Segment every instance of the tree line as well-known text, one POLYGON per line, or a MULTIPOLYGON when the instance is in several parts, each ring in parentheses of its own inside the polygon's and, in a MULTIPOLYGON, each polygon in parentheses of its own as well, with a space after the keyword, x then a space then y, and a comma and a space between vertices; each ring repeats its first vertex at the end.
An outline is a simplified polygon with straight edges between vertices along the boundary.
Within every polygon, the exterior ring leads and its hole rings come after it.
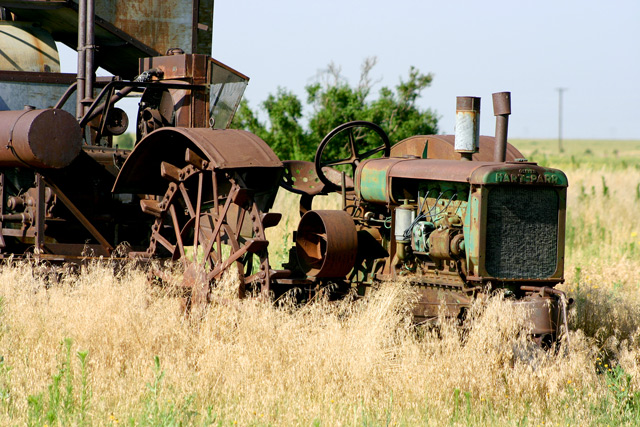
POLYGON ((371 72, 376 64, 376 58, 366 58, 362 64, 360 78, 357 85, 350 85, 340 73, 340 68, 332 63, 318 77, 316 82, 306 86, 306 104, 310 107, 308 120, 304 121, 303 103, 298 96, 289 90, 279 87, 275 94, 271 94, 258 106, 267 114, 267 122, 260 121, 256 112, 243 100, 235 116, 231 127, 250 131, 266 141, 281 159, 313 160, 317 146, 324 136, 340 124, 355 120, 366 120, 377 124, 385 130, 393 143, 413 135, 426 134, 436 134, 438 129, 438 117, 431 109, 422 109, 415 104, 423 90, 432 84, 433 74, 424 74, 414 67, 410 67, 407 78, 403 79, 393 88, 381 87, 377 99, 369 99, 375 83, 371 78, 371 72))

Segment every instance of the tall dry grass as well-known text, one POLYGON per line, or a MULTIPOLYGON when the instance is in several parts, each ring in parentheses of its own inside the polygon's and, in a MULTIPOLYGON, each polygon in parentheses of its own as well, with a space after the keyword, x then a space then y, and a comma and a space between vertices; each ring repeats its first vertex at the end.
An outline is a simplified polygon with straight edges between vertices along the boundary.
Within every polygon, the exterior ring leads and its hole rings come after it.
MULTIPOLYGON (((571 319, 570 346, 546 353, 528 345, 524 313, 497 294, 486 301, 478 301, 464 326, 442 318, 437 328, 425 329, 413 327, 408 311, 415 296, 404 283, 384 283, 366 300, 331 303, 323 300, 297 308, 285 299, 274 305, 259 298, 234 299, 233 278, 227 278, 217 289, 213 304, 190 318, 182 316, 179 301, 149 284, 144 271, 129 267, 121 270, 107 264, 88 265, 78 274, 65 274, 59 282, 52 281, 42 269, 25 263, 3 265, 0 269, 0 425, 65 425, 346 425, 631 424, 640 423, 640 261, 629 245, 638 229, 638 203, 633 196, 633 187, 640 178, 635 170, 586 171, 570 169, 569 230, 566 289, 576 300, 571 319), (603 181, 610 188, 605 196, 603 181)), ((297 222, 297 200, 279 200, 285 210, 291 229, 297 222)), ((288 235, 280 230, 279 242, 288 235)))
POLYGON ((640 324, 640 169, 631 167, 617 170, 579 168, 566 170, 570 180, 568 207, 566 283, 565 288, 577 300, 573 325, 589 335, 598 337, 598 342, 603 346, 609 341, 628 339, 636 333, 640 324))
POLYGON ((366 301, 330 303, 322 300, 297 309, 284 301, 276 307, 259 298, 233 300, 233 282, 221 287, 214 303, 196 318, 182 317, 177 300, 153 291, 142 272, 130 269, 116 274, 112 267, 95 265, 85 269, 80 275, 51 286, 28 265, 4 266, 0 272, 0 291, 3 297, 0 348, 6 372, 1 370, 3 424, 105 424, 127 423, 149 425, 220 423, 250 425, 456 424, 512 423, 524 420, 584 423, 599 419, 601 414, 592 412, 608 395, 607 384, 595 370, 597 349, 579 332, 572 334, 571 349, 550 355, 528 347, 523 314, 513 305, 505 303, 499 295, 475 306, 467 325, 462 328, 443 319, 439 328, 419 331, 411 324, 408 309, 414 294, 403 283, 386 283, 366 301), (78 351, 87 352, 86 387, 82 388, 78 351), (58 401, 51 390, 60 376, 58 401), (79 407, 82 393, 88 396, 84 411, 79 407), (64 339, 69 339, 71 357, 66 356, 64 339))

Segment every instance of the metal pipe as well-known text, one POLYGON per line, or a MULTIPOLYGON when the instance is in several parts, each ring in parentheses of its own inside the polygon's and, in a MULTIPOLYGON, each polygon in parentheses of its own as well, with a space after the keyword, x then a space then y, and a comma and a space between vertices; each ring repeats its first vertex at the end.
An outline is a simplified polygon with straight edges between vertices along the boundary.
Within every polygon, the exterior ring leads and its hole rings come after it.
POLYGON ((510 92, 500 92, 492 94, 493 102, 494 115, 496 118, 495 142, 494 157, 494 161, 499 162, 504 162, 506 158, 506 153, 509 115, 511 114, 511 109, 510 92))
POLYGON ((472 160, 472 155, 478 151, 479 143, 480 107, 481 98, 477 97, 457 97, 456 108, 455 149, 455 151, 461 154, 461 160, 472 160))
POLYGON ((8 214, 0 215, 0 220, 3 222, 21 222, 25 223, 30 222, 32 221, 32 217, 30 214, 26 213, 20 213, 16 214, 8 214))
MULTIPOLYGON (((87 122, 92 120, 101 114, 104 110, 107 104, 114 104, 123 98, 127 95, 132 92, 135 87, 131 86, 125 88, 120 91, 116 92, 110 99, 105 101, 105 103, 98 106, 93 110, 87 120, 87 122)), ((102 91, 101 93, 98 98, 102 98, 102 91)))
POLYGON ((86 70, 85 91, 84 95, 86 100, 85 105, 88 105, 93 99, 93 91, 95 75, 94 63, 95 45, 95 28, 94 24, 95 20, 95 11, 94 13, 95 0, 86 0, 86 37, 85 50, 86 70))
POLYGON ((346 174, 343 170, 341 173, 341 185, 342 205, 342 210, 345 210, 346 208, 346 174))
POLYGON ((86 0, 79 0, 78 9, 78 43, 77 50, 78 54, 77 73, 77 89, 76 112, 76 117, 80 120, 84 114, 84 106, 82 102, 85 96, 86 67, 85 54, 86 30, 86 19, 87 15, 86 4, 86 0))

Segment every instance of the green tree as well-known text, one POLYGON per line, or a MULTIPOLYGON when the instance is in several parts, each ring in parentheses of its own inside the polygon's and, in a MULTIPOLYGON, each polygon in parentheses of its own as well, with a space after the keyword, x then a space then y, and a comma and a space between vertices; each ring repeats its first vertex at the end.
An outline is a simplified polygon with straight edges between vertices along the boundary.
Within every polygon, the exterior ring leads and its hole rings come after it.
POLYGON ((282 88, 278 88, 276 95, 270 94, 261 106, 267 113, 269 123, 268 127, 258 120, 257 116, 250 108, 246 100, 242 101, 234 119, 231 127, 250 131, 265 140, 278 155, 281 159, 301 159, 308 160, 309 154, 315 149, 309 146, 308 136, 300 123, 302 116, 302 104, 295 94, 282 88))
POLYGON ((316 82, 306 87, 307 101, 310 111, 306 129, 302 126, 303 112, 302 103, 296 95, 285 89, 279 87, 275 95, 271 94, 260 106, 267 113, 268 123, 260 123, 255 112, 243 100, 231 127, 249 130, 264 139, 282 159, 312 160, 317 146, 326 134, 342 123, 355 120, 366 120, 376 123, 384 129, 393 143, 413 135, 437 133, 437 116, 429 109, 422 109, 415 105, 423 90, 431 84, 433 78, 432 74, 423 74, 414 67, 410 68, 407 80, 403 80, 393 89, 381 87, 378 99, 369 100, 369 96, 374 85, 370 74, 376 63, 376 58, 367 58, 363 63, 359 82, 357 86, 352 86, 341 76, 339 67, 332 63, 319 76, 316 82))

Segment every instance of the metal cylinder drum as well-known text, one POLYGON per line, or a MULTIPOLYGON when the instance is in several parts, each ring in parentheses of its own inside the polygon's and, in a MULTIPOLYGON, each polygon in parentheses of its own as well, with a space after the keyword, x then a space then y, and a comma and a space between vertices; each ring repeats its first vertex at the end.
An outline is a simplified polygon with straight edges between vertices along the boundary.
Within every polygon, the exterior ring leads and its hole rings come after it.
POLYGON ((478 152, 479 142, 480 120, 480 103, 481 99, 477 97, 457 97, 456 112, 455 143, 455 151, 464 154, 471 154, 478 152))
POLYGON ((59 57, 54 39, 48 32, 29 23, 10 21, 0 21, 0 56, 0 70, 15 71, 48 72, 60 72, 59 57))
POLYGON ((350 215, 343 211, 323 210, 313 210, 305 213, 299 224, 296 240, 296 251, 299 263, 305 273, 310 276, 317 277, 332 277, 336 278, 345 276, 354 266, 358 247, 357 231, 350 215))
POLYGON ((406 236, 405 234, 410 228, 415 218, 416 214, 414 206, 407 204, 399 206, 394 210, 395 216, 395 224, 394 233, 396 242, 408 243, 411 239, 410 231, 406 236))
POLYGON ((82 144, 82 134, 79 124, 71 114, 63 110, 55 109, 27 109, 14 111, 0 111, 0 166, 28 166, 38 168, 60 168, 68 166, 80 153, 82 144))

